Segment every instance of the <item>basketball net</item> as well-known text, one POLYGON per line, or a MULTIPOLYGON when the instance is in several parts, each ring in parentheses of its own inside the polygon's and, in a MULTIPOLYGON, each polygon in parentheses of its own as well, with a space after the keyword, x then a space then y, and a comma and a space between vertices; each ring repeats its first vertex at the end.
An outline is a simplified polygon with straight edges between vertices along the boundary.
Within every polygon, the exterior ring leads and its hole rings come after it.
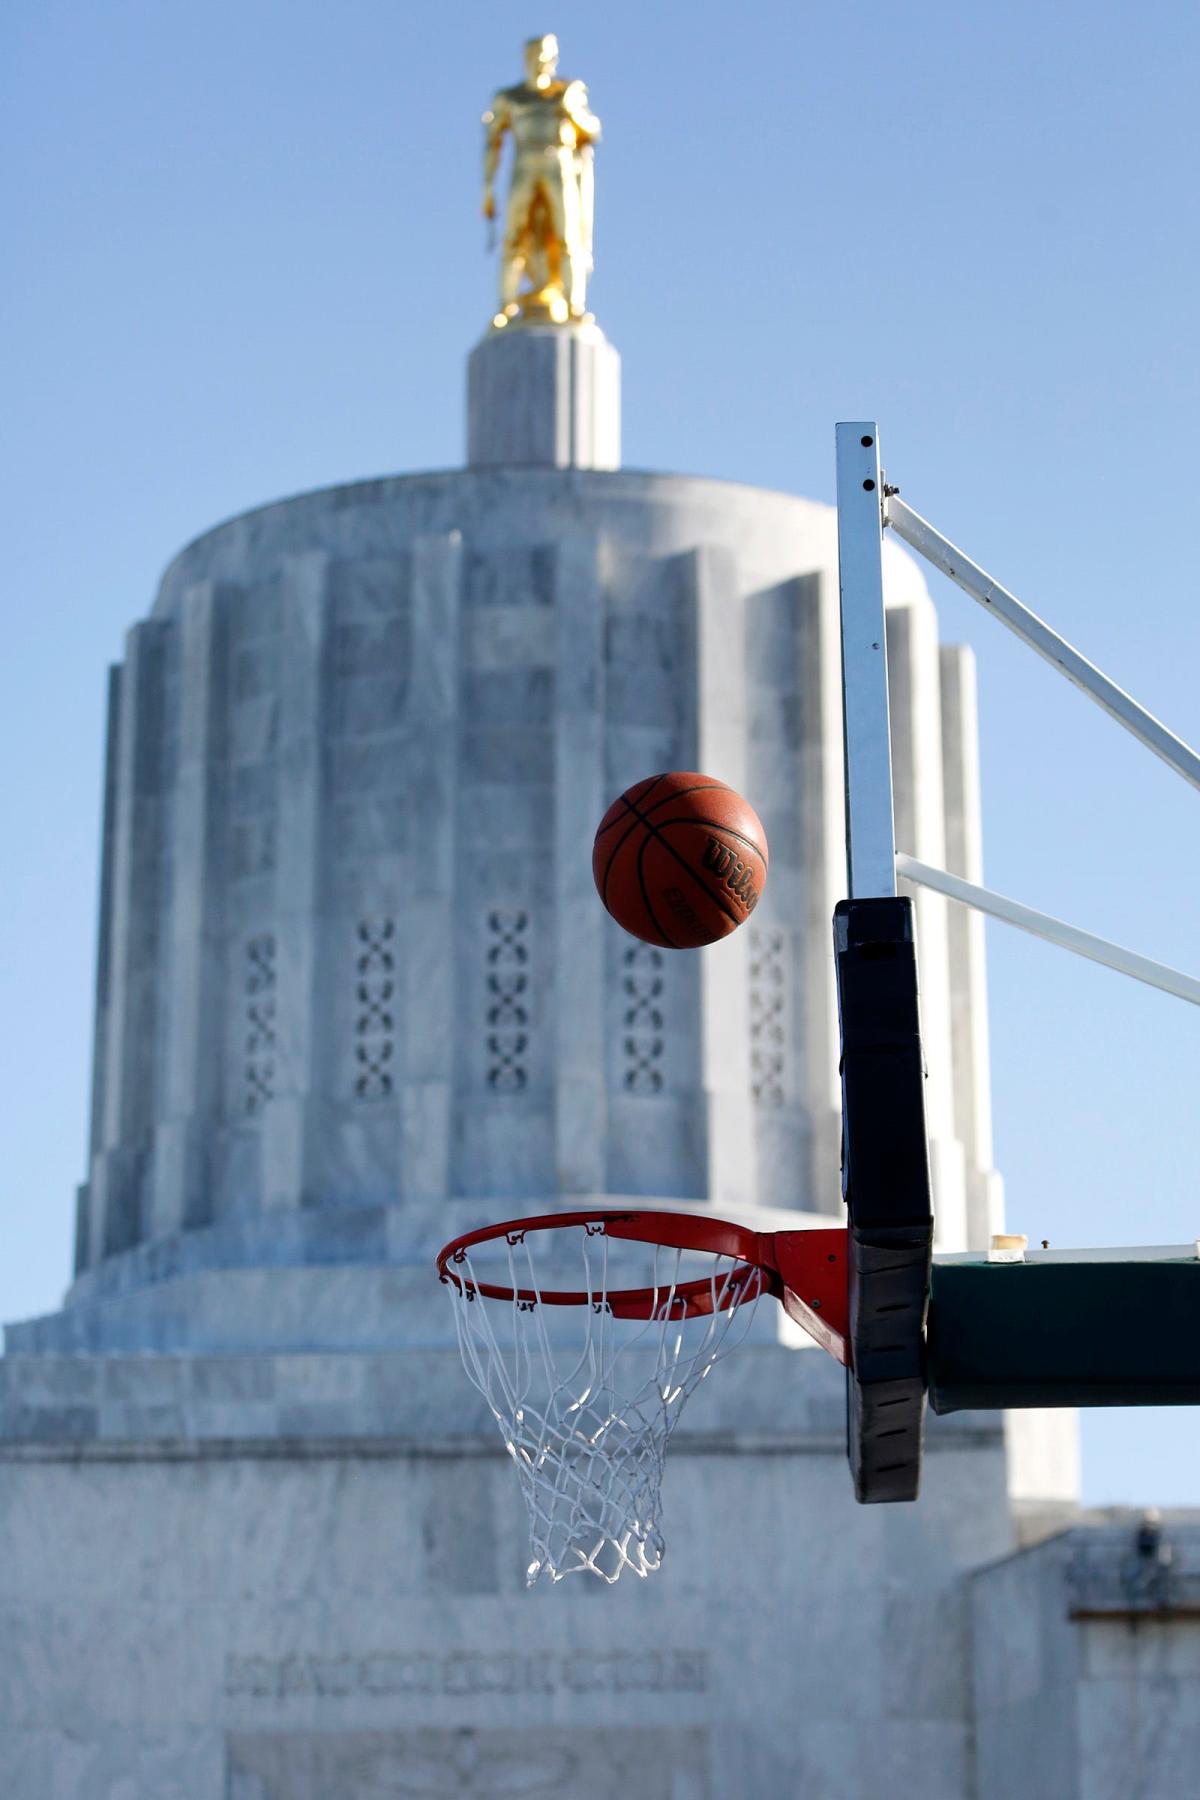
POLYGON ((663 1465, 668 1442, 690 1395, 719 1359, 743 1340, 765 1281, 762 1273, 734 1256, 689 1252, 652 1243, 620 1246, 620 1289, 629 1285, 629 1250, 643 1259, 634 1285, 653 1290, 647 1318, 615 1318, 609 1304, 610 1241, 598 1222, 555 1229, 555 1279, 561 1265, 556 1252, 572 1246, 581 1263, 581 1304, 564 1311, 541 1302, 551 1283, 537 1275, 532 1246, 522 1230, 479 1248, 507 1253, 509 1299, 485 1297, 500 1268, 486 1264, 476 1273, 469 1250, 457 1252, 444 1277, 454 1304, 459 1343, 469 1377, 487 1402, 517 1469, 529 1517, 531 1554, 525 1578, 531 1587, 544 1573, 554 1582, 583 1571, 614 1584, 626 1568, 642 1578, 659 1568, 665 1547, 660 1524, 663 1465), (693 1309, 678 1290, 698 1278, 710 1283, 707 1317, 682 1317, 693 1309), (555 1341, 574 1322, 573 1343, 555 1341))

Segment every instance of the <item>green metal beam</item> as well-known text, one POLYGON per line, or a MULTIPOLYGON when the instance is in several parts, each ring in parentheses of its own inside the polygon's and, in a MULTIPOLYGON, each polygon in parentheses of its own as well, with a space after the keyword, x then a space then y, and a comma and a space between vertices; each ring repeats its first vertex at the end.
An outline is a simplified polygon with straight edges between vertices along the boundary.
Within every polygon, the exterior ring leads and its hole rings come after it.
POLYGON ((1200 1404, 1200 1263, 1194 1251, 1181 1247, 1155 1251, 1033 1253, 1021 1264, 988 1263, 983 1256, 934 1259, 927 1328, 927 1373, 930 1404, 938 1414, 962 1410, 1036 1407, 1200 1404))

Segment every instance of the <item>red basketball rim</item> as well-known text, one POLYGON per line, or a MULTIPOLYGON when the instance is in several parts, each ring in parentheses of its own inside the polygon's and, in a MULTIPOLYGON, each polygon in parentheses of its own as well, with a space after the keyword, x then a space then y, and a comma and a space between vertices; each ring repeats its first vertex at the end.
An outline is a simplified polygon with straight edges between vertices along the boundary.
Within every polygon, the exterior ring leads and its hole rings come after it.
POLYGON ((437 1254, 439 1280, 454 1285, 462 1295, 530 1305, 574 1306, 605 1303, 615 1317, 650 1318, 660 1311, 669 1293, 671 1317, 702 1317, 747 1298, 758 1276, 758 1291, 781 1296, 780 1277, 760 1234, 752 1229, 706 1215, 653 1211, 599 1209, 541 1215, 496 1223, 456 1237, 437 1254), (605 1291, 524 1288, 468 1279, 450 1265, 461 1265, 474 1245, 504 1238, 513 1246, 522 1241, 527 1233, 583 1226, 591 1235, 660 1245, 664 1248, 697 1251, 728 1258, 739 1266, 720 1279, 702 1278, 682 1283, 605 1291))

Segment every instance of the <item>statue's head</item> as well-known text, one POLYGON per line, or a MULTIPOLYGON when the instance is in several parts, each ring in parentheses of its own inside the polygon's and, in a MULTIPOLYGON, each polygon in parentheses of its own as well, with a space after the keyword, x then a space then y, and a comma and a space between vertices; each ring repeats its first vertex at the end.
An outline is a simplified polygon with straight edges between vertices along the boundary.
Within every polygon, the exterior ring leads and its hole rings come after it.
POLYGON ((524 60, 527 79, 533 86, 547 86, 554 76, 558 65, 559 53, 558 41, 554 34, 545 34, 527 40, 524 47, 524 60))

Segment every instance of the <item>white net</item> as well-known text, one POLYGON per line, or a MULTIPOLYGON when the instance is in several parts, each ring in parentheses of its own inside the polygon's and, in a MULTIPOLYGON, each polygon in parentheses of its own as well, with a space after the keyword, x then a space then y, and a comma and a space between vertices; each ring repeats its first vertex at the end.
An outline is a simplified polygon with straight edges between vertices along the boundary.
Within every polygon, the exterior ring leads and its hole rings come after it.
POLYGON ((532 1556, 525 1575, 529 1586, 545 1573, 553 1582, 585 1570, 612 1584, 626 1568, 643 1577, 659 1568, 664 1551, 661 1517, 661 1481, 667 1444, 690 1395, 719 1359, 743 1339, 764 1282, 759 1271, 736 1257, 611 1241, 597 1220, 540 1233, 540 1252, 553 1266, 539 1279, 529 1231, 518 1231, 476 1246, 478 1268, 469 1250, 456 1253, 445 1278, 454 1302, 459 1342, 467 1372, 491 1409, 518 1472, 529 1517, 532 1556), (643 1289, 645 1317, 621 1318, 621 1294, 643 1289), (541 1297, 565 1285, 581 1295, 580 1304, 567 1307, 541 1297), (512 1298, 487 1298, 487 1284, 512 1290, 512 1298), (564 1251, 578 1256, 563 1282, 564 1251))

